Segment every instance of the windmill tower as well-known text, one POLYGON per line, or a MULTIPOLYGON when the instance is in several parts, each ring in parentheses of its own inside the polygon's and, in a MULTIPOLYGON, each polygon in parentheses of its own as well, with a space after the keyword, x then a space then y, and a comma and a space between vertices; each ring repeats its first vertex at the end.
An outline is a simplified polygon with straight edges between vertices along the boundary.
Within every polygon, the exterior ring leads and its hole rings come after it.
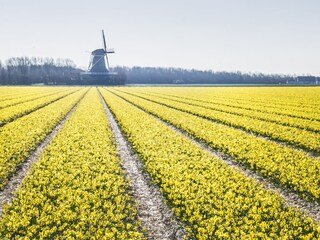
POLYGON ((102 31, 102 36, 103 44, 103 48, 97 49, 91 52, 91 58, 90 63, 88 69, 89 72, 94 73, 101 73, 106 74, 110 73, 109 69, 109 65, 108 54, 114 53, 116 52, 112 49, 107 49, 105 37, 103 29, 102 31))
POLYGON ((117 84, 117 79, 118 73, 116 72, 111 72, 109 66, 108 54, 114 53, 116 52, 112 49, 108 49, 106 45, 106 41, 104 32, 102 29, 102 34, 103 48, 100 48, 95 50, 91 52, 91 56, 89 65, 87 71, 81 73, 81 79, 93 84, 117 84))

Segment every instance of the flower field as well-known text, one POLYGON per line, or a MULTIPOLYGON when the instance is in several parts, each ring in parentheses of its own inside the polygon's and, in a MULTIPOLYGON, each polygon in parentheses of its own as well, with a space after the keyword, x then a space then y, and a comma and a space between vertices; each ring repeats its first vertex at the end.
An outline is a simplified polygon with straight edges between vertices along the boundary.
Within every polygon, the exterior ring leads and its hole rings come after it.
POLYGON ((145 218, 140 219, 142 202, 138 202, 132 193, 135 179, 130 179, 122 163, 117 142, 103 104, 109 108, 133 152, 137 155, 147 177, 148 184, 159 189, 164 199, 163 204, 168 206, 183 228, 185 239, 320 239, 320 233, 320 177, 320 109, 319 104, 320 88, 300 87, 142 87, 1 87, 0 92, 0 194, 0 200, 7 198, 5 192, 12 192, 6 201, 0 221, 0 239, 153 239, 153 233, 145 229, 145 218), (23 163, 29 161, 37 148, 64 118, 65 122, 45 147, 41 155, 28 170, 23 170, 23 163), (16 189, 9 189, 15 176, 22 170, 28 172, 16 189), (234 166, 228 163, 225 157, 234 162, 234 166))

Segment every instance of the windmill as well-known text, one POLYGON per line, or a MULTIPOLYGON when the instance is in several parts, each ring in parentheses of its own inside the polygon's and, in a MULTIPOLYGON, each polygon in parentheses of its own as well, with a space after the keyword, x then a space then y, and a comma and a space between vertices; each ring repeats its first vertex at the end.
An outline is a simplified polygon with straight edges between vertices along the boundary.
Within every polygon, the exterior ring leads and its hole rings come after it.
POLYGON ((106 45, 106 41, 104 32, 102 29, 102 32, 103 48, 100 48, 95 50, 91 52, 91 56, 90 61, 88 68, 88 71, 82 72, 81 75, 81 79, 88 78, 88 77, 94 79, 90 82, 97 84, 95 83, 107 84, 115 80, 116 76, 118 75, 117 72, 111 72, 109 66, 108 54, 115 53, 114 49, 108 49, 106 45))

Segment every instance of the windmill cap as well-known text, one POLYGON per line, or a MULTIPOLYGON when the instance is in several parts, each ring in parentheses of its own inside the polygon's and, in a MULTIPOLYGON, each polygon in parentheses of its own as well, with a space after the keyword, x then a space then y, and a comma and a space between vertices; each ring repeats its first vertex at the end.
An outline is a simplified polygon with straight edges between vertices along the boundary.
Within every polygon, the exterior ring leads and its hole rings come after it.
POLYGON ((106 53, 104 49, 100 48, 102 49, 97 49, 91 52, 93 53, 90 54, 94 55, 98 55, 101 54, 102 55, 106 53))

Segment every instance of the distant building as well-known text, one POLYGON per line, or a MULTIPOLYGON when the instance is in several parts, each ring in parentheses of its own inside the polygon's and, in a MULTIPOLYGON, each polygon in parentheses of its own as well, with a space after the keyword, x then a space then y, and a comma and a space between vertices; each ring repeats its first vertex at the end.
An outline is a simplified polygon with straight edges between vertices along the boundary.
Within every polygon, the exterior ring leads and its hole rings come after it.
POLYGON ((295 78, 293 78, 295 79, 291 81, 287 81, 286 84, 291 85, 316 85, 320 84, 320 79, 319 77, 311 76, 299 76, 295 78))

